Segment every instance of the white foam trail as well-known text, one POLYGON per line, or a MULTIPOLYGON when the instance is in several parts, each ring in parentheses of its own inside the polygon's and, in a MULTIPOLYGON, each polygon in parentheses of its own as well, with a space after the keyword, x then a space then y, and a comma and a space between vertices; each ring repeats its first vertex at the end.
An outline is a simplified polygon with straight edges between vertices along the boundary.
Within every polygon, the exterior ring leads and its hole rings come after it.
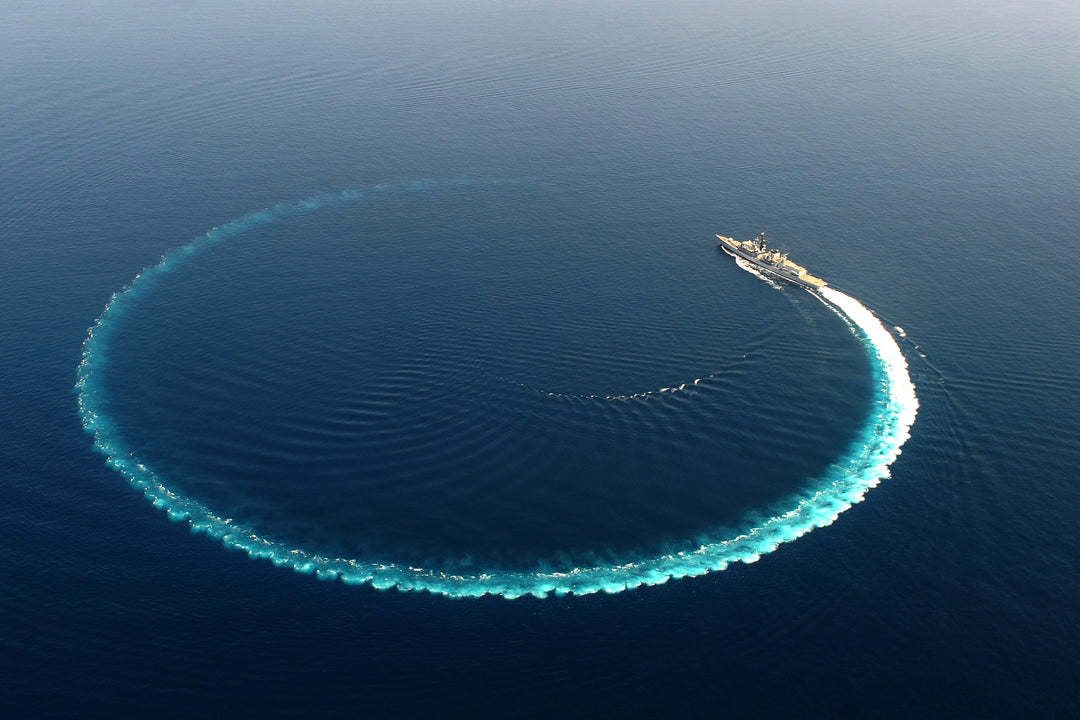
POLYGON ((499 380, 519 387, 527 391, 558 399, 620 401, 644 400, 666 394, 687 393, 692 393, 695 387, 704 381, 718 378, 718 373, 712 373, 702 378, 698 378, 689 383, 685 382, 676 387, 667 387, 626 394, 610 395, 564 393, 536 387, 498 375, 493 376, 499 380))
POLYGON ((732 562, 754 563, 766 554, 816 528, 828 525, 889 475, 889 467, 899 454, 917 413, 918 403, 904 357, 892 336, 869 310, 852 297, 827 287, 818 294, 860 334, 870 355, 878 386, 866 424, 848 449, 821 477, 809 480, 806 492, 790 497, 777 511, 734 531, 717 530, 697 543, 689 543, 654 556, 636 556, 564 570, 539 569, 523 571, 492 567, 483 572, 421 568, 387 559, 329 557, 259 535, 252 527, 219 515, 199 501, 173 492, 165 479, 138 458, 137 449, 128 447, 105 410, 108 406, 107 392, 96 383, 96 371, 107 364, 110 336, 116 331, 110 320, 123 314, 133 297, 152 288, 151 278, 184 266, 182 260, 245 229, 318 208, 327 203, 371 197, 385 190, 432 189, 439 184, 421 181, 400 186, 377 186, 366 191, 349 190, 333 196, 322 195, 252 214, 214 230, 189 245, 167 254, 158 265, 145 271, 112 298, 84 341, 76 388, 82 423, 107 461, 171 519, 187 522, 192 530, 216 537, 225 545, 294 570, 352 584, 368 584, 381 589, 423 590, 451 597, 473 597, 491 594, 512 598, 528 595, 610 593, 723 570, 732 562))
POLYGON ((738 267, 762 280, 775 289, 781 289, 785 286, 781 282, 759 271, 758 269, 742 258, 735 256, 734 258, 738 267))

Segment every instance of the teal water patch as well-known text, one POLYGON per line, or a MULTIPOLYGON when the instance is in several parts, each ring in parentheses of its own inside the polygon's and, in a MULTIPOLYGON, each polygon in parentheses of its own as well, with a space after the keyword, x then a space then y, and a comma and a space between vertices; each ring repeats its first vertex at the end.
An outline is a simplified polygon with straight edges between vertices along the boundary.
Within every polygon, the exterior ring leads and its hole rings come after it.
MULTIPOLYGON (((378 587, 428 591, 452 597, 500 595, 508 598, 619 591, 722 570, 733 562, 751 562, 815 528, 830 524, 845 510, 863 499, 867 491, 889 475, 889 467, 899 454, 919 407, 905 360, 894 339, 871 312, 855 299, 826 287, 819 295, 831 309, 847 320, 869 354, 875 383, 872 407, 865 424, 845 453, 818 477, 805 482, 806 490, 791 496, 768 513, 752 518, 736 529, 718 529, 657 554, 623 557, 569 568, 537 565, 531 569, 481 568, 429 568, 398 562, 393 558, 355 558, 331 556, 268 537, 240 519, 222 516, 205 503, 176 491, 164 474, 140 459, 139 449, 128 445, 109 409, 109 397, 101 382, 96 382, 108 364, 111 341, 119 331, 117 320, 164 275, 182 268, 187 260, 246 231, 339 204, 376 199, 387 194, 438 189, 447 186, 489 185, 493 182, 461 179, 383 185, 320 195, 256 212, 212 230, 190 244, 167 253, 157 265, 142 272, 126 287, 114 294, 84 341, 77 379, 78 403, 83 425, 107 461, 167 515, 252 556, 319 577, 378 587)), ((679 388, 662 388, 655 392, 674 392, 679 388)))

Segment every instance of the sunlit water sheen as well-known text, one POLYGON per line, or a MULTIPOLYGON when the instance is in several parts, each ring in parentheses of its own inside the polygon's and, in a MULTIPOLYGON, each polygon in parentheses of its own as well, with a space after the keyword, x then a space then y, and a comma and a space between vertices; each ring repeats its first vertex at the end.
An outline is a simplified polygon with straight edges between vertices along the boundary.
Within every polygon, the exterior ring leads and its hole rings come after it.
MULTIPOLYGON (((1080 214, 1080 5, 1062 0, 595 2, 86 2, 0 3, 0 578, 0 700, 10 717, 304 716, 437 717, 498 711, 517 716, 1076 717, 1080 578, 1080 349, 1075 262, 1080 214), (726 571, 608 595, 455 601, 427 592, 375 591, 392 583, 456 595, 651 583, 723 561, 695 551, 790 511, 856 450, 881 398, 882 362, 858 329, 809 292, 765 284, 715 249, 714 233, 749 238, 764 230, 798 262, 874 312, 901 347, 918 394, 918 418, 887 478, 829 525, 726 571), (143 500, 139 482, 162 504, 229 541, 194 532, 143 500), (248 557, 246 543, 282 562, 311 560, 303 574, 248 557), (350 187, 363 195, 305 210, 297 199, 331 197, 350 187), (265 207, 268 223, 235 222, 265 207)), ((755 558, 750 542, 729 555, 755 558)))

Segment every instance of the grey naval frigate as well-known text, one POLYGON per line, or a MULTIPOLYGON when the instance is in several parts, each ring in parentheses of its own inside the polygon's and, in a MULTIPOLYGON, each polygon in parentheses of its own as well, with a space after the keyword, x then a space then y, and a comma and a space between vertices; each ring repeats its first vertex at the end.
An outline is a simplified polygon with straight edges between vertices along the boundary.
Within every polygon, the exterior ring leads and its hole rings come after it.
POLYGON ((763 231, 758 237, 752 240, 740 241, 719 235, 715 236, 720 240, 720 248, 733 257, 743 259, 752 266, 770 276, 782 279, 812 290, 818 290, 828 285, 825 281, 812 275, 803 267, 788 259, 788 254, 776 249, 768 249, 765 235, 763 231))

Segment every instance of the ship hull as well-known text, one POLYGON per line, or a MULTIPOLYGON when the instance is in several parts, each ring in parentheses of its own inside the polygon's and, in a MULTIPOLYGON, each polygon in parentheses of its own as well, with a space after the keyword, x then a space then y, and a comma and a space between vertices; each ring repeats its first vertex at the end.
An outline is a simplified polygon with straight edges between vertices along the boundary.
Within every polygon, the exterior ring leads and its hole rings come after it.
POLYGON ((810 277, 817 282, 812 282, 792 273, 788 273, 768 262, 764 262, 754 255, 743 251, 739 248, 722 241, 719 247, 726 253, 734 258, 743 259, 756 269, 765 272, 768 276, 789 282, 811 291, 819 290, 827 284, 818 278, 810 277))
POLYGON ((798 275, 789 275, 775 268, 766 262, 762 262, 752 255, 741 253, 736 249, 731 248, 726 245, 720 245, 720 249, 729 255, 734 258, 741 258, 750 264, 756 269, 766 273, 771 277, 778 277, 778 279, 812 290, 819 290, 822 286, 815 285, 806 281, 801 279, 798 275))

